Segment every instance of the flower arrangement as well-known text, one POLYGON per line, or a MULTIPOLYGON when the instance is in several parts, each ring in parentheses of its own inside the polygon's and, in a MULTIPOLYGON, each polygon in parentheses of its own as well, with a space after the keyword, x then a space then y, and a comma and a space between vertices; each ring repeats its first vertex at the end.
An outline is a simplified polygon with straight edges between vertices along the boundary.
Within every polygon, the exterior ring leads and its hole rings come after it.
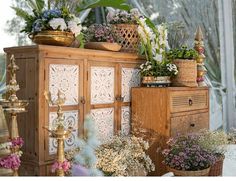
POLYGON ((207 150, 200 146, 198 141, 200 137, 198 136, 200 135, 187 134, 189 135, 183 135, 172 138, 166 143, 169 147, 169 148, 162 151, 163 157, 164 155, 164 161, 162 162, 171 168, 178 170, 195 171, 202 170, 208 168, 213 164, 215 163, 216 159, 215 155, 212 153, 207 151, 207 150))
POLYGON ((16 137, 18 138, 13 138, 11 141, 12 147, 16 147, 21 148, 23 146, 24 142, 22 138, 20 137, 16 137))
POLYGON ((110 25, 94 24, 84 31, 85 37, 86 42, 107 42, 112 43, 116 42, 116 37, 112 30, 112 27, 110 25))
POLYGON ((142 16, 139 11, 139 10, 135 8, 128 11, 120 10, 118 9, 114 11, 109 11, 107 15, 107 22, 111 24, 138 24, 137 19, 138 19, 142 16))
POLYGON ((105 175, 118 176, 133 176, 141 174, 135 172, 140 170, 145 171, 144 175, 151 171, 155 171, 155 167, 150 158, 145 152, 149 147, 149 144, 141 138, 134 136, 127 137, 119 136, 114 136, 114 138, 108 143, 101 145, 97 150, 96 154, 98 158, 97 167, 98 168, 103 171, 105 175))
POLYGON ((55 162, 54 163, 51 168, 52 173, 55 173, 58 169, 62 169, 64 172, 68 172, 71 166, 70 162, 66 160, 63 162, 62 163, 57 161, 55 162))
POLYGON ((138 32, 141 39, 142 50, 141 53, 144 53, 146 57, 147 61, 147 62, 141 65, 140 66, 140 70, 141 76, 152 76, 156 77, 161 76, 174 76, 178 74, 178 70, 175 64, 171 63, 166 57, 166 48, 168 47, 167 30, 166 26, 163 24, 156 27, 155 27, 151 21, 147 18, 142 17, 138 21, 139 25, 138 28, 138 32))
POLYGON ((171 60, 178 59, 191 59, 189 60, 196 59, 198 56, 198 52, 196 50, 192 49, 188 49, 187 46, 183 46, 180 48, 172 49, 167 52, 166 53, 167 58, 171 60))
POLYGON ((17 170, 19 167, 21 162, 20 160, 20 156, 16 154, 12 154, 10 155, 9 155, 3 158, 0 158, 0 167, 4 167, 2 168, 17 170))
POLYGON ((82 28, 80 19, 76 17, 72 14, 70 13, 68 8, 64 6, 60 7, 55 7, 51 10, 50 1, 49 2, 47 9, 45 6, 45 2, 41 0, 34 0, 36 1, 31 1, 29 2, 29 6, 32 10, 33 14, 30 14, 22 9, 21 8, 13 7, 13 8, 16 12, 16 14, 25 20, 25 28, 21 31, 30 35, 34 35, 42 31, 49 30, 56 30, 61 31, 72 32, 75 36, 76 38, 81 32, 82 28))

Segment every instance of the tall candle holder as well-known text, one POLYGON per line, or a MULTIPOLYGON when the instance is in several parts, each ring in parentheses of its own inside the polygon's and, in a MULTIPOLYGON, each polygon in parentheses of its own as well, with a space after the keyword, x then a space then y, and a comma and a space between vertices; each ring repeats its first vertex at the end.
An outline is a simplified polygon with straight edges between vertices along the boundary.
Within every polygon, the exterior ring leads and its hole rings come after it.
MULTIPOLYGON (((45 129, 47 129, 50 134, 49 136, 52 138, 55 138, 57 141, 57 156, 56 160, 60 166, 61 163, 62 165, 65 160, 64 144, 64 140, 70 137, 71 133, 73 129, 70 127, 66 130, 63 124, 64 119, 63 116, 62 110, 62 106, 65 102, 65 96, 62 92, 58 90, 57 98, 56 100, 52 100, 50 92, 46 92, 44 93, 45 97, 49 104, 54 105, 52 106, 57 106, 57 110, 56 127, 52 129, 49 129, 45 127, 45 129)), ((63 168, 58 168, 56 171, 56 175, 59 176, 64 176, 65 174, 63 168)))
POLYGON ((207 86, 207 85, 204 80, 204 75, 205 75, 207 71, 204 65, 205 56, 204 54, 205 50, 204 47, 203 34, 200 26, 198 26, 195 37, 195 44, 194 48, 198 53, 199 54, 197 58, 197 82, 199 87, 203 87, 207 86))
MULTIPOLYGON (((15 58, 13 54, 10 58, 10 63, 7 67, 7 72, 9 73, 10 79, 9 83, 6 87, 7 91, 7 98, 5 99, 0 100, 0 104, 5 112, 10 115, 9 120, 9 129, 10 135, 9 135, 11 140, 16 139, 20 136, 19 135, 17 120, 17 114, 21 113, 26 112, 26 109, 25 109, 28 104, 28 101, 26 100, 19 100, 16 94, 17 91, 20 90, 19 86, 16 80, 16 71, 20 70, 19 69, 15 62, 15 58)), ((12 153, 16 153, 19 152, 19 148, 15 147, 17 148, 12 149, 12 153)), ((18 170, 14 170, 13 176, 18 176, 18 170)))

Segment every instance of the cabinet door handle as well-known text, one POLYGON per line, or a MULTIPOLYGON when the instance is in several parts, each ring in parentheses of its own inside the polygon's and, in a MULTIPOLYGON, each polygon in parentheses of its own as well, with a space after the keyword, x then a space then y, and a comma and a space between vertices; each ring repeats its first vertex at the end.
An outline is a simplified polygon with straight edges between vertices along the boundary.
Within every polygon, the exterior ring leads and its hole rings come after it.
POLYGON ((191 122, 190 127, 195 127, 195 125, 196 124, 192 123, 191 122))
POLYGON ((189 102, 189 106, 192 106, 193 105, 193 101, 190 97, 189 102))
POLYGON ((85 104, 86 102, 84 97, 80 97, 82 98, 80 100, 81 104, 85 104))
POLYGON ((116 98, 116 101, 123 102, 124 101, 124 97, 120 96, 116 96, 115 100, 116 98))

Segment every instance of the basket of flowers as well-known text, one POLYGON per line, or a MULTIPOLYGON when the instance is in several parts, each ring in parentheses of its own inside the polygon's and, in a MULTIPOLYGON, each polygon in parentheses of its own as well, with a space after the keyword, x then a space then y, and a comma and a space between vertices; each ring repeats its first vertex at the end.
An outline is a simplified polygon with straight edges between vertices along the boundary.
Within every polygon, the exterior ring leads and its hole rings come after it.
POLYGON ((180 135, 176 137, 172 138, 171 137, 167 143, 169 147, 169 148, 163 150, 162 153, 164 157, 163 163, 167 166, 168 171, 172 172, 177 176, 208 176, 210 169, 211 165, 215 164, 216 159, 215 155, 212 153, 207 151, 207 150, 200 146, 198 141, 200 137, 199 135, 195 134, 189 134, 187 135, 180 135))
POLYGON ((121 45, 115 42, 117 41, 116 38, 115 34, 113 34, 112 28, 110 25, 94 24, 90 26, 89 27, 89 28, 84 31, 85 41, 86 41, 85 46, 85 48, 103 50, 114 51, 118 51, 121 49, 121 45))
POLYGON ((112 24, 114 32, 119 38, 119 44, 122 46, 121 51, 126 52, 136 53, 138 51, 139 41, 139 36, 137 31, 138 25, 137 18, 138 20, 141 16, 138 10, 139 9, 132 9, 129 11, 117 10, 113 11, 109 11, 109 12, 107 16, 107 22, 111 24, 112 24))

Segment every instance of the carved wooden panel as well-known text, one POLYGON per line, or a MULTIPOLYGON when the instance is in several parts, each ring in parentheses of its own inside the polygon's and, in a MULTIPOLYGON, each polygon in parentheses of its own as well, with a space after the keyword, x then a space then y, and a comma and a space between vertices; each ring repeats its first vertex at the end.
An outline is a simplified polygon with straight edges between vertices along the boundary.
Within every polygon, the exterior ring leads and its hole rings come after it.
POLYGON ((96 133, 98 138, 101 142, 102 143, 104 143, 110 140, 112 137, 114 133, 114 108, 104 108, 100 109, 92 109, 91 111, 91 115, 95 122, 96 133))
POLYGON ((130 102, 131 88, 134 87, 139 87, 140 85, 141 80, 139 72, 139 70, 134 68, 122 68, 122 92, 121 94, 123 98, 124 96, 124 102, 130 102))
POLYGON ((91 66, 91 104, 106 104, 113 103, 114 101, 114 94, 115 78, 114 74, 115 70, 113 67, 97 67, 93 66, 92 68, 91 66))
POLYGON ((175 136, 178 134, 183 134, 196 132, 202 129, 210 127, 209 126, 209 122, 205 120, 209 120, 209 113, 207 112, 204 113, 202 113, 190 115, 175 117, 171 118, 171 129, 170 127, 171 136, 175 136))
POLYGON ((123 106, 121 110, 121 133, 124 135, 129 135, 131 126, 130 123, 131 125, 130 118, 131 118, 130 111, 130 107, 128 106, 123 106))
POLYGON ((79 66, 75 65, 52 64, 51 64, 49 66, 49 91, 51 92, 52 96, 53 99, 57 98, 57 94, 58 90, 60 90, 65 94, 66 100, 65 104, 63 105, 76 105, 78 104, 79 88, 79 82, 78 84, 79 78, 79 66))
MULTIPOLYGON (((74 110, 75 111, 67 111, 63 112, 64 114, 65 119, 64 120, 64 124, 65 128, 71 127, 75 128, 74 129, 71 135, 68 139, 65 140, 65 150, 69 150, 76 147, 76 143, 78 135, 78 124, 79 118, 78 111, 74 110)), ((55 154, 57 150, 57 146, 56 139, 50 138, 49 139, 49 154, 55 154)), ((49 117, 49 128, 51 128, 51 129, 56 127, 56 123, 57 113, 55 112, 50 112, 49 117)))

